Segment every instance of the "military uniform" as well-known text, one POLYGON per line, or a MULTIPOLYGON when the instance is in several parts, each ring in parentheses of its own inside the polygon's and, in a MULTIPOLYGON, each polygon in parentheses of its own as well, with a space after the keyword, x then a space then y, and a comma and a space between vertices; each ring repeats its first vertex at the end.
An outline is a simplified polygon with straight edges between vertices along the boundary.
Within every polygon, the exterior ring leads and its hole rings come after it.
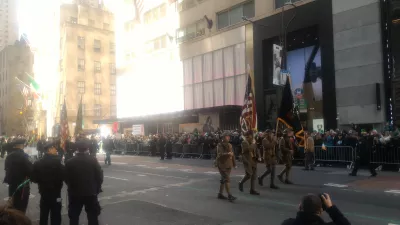
POLYGON ((275 149, 276 147, 276 141, 267 137, 265 137, 262 142, 263 148, 263 158, 267 169, 263 174, 263 175, 258 178, 259 185, 263 187, 263 179, 270 174, 271 174, 270 181, 270 188, 276 189, 278 188, 274 183, 275 176, 276 170, 276 164, 277 162, 275 149))
MULTIPOLYGON (((222 141, 224 142, 218 144, 217 148, 217 152, 216 165, 218 168, 219 172, 221 176, 220 183, 220 187, 219 191, 218 198, 222 199, 226 199, 227 198, 223 196, 223 191, 225 187, 226 192, 227 190, 229 200, 235 200, 236 198, 231 195, 230 190, 230 175, 232 168, 236 167, 235 157, 233 152, 232 145, 225 141, 222 141)), ((224 137, 226 136, 225 134, 224 137)))
POLYGON ((292 184, 292 183, 289 179, 290 173, 292 166, 293 153, 294 149, 294 145, 291 140, 287 133, 293 130, 285 130, 284 133, 283 138, 282 136, 279 140, 279 151, 281 152, 282 156, 282 161, 285 165, 285 167, 278 176, 278 179, 282 182, 288 184, 292 184), (283 175, 286 175, 285 180, 283 180, 283 175))
POLYGON ((242 155, 243 163, 245 170, 245 174, 244 178, 240 181, 239 186, 239 190, 243 192, 243 185, 246 181, 250 179, 251 181, 250 194, 257 195, 259 195, 259 193, 255 191, 255 181, 257 177, 257 148, 256 144, 253 143, 253 139, 252 134, 248 133, 243 141, 241 145, 242 149, 242 155))
POLYGON ((98 200, 98 195, 101 191, 101 186, 103 182, 103 172, 96 158, 91 156, 85 152, 89 147, 86 141, 80 141, 76 143, 76 145, 79 152, 71 159, 66 162, 65 170, 66 170, 66 181, 68 188, 69 204, 68 209, 68 213, 70 220, 70 225, 79 225, 79 218, 84 205, 87 216, 88 224, 93 225, 99 225, 98 217, 101 213, 101 209, 98 200))
MULTIPOLYGON (((51 223, 53 225, 61 225, 61 211, 62 207, 61 196, 61 190, 63 186, 64 178, 64 167, 61 163, 57 155, 45 154, 42 159, 34 163, 32 175, 31 180, 38 184, 39 190, 41 196, 40 203, 40 225, 48 225, 48 219, 50 213, 51 223)), ((48 143, 43 149, 48 149, 54 146, 52 143, 48 143)))
MULTIPOLYGON (((17 189, 23 182, 30 178, 32 170, 32 164, 29 160, 28 155, 24 153, 23 149, 17 148, 13 148, 13 150, 7 157, 5 161, 5 167, 6 175, 3 182, 9 184, 8 191, 9 197, 12 197, 12 202, 13 208, 25 213, 28 205, 30 192, 30 187, 29 183, 17 189)), ((18 139, 11 143, 9 147, 13 147, 16 145, 23 145, 26 141, 22 139, 18 139)))

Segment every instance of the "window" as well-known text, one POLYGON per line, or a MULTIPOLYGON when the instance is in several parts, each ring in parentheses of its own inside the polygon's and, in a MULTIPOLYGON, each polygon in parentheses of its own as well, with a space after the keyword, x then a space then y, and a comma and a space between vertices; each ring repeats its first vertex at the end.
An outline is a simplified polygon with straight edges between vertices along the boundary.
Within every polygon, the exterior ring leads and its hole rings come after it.
POLYGON ((206 22, 204 19, 202 19, 197 22, 188 26, 177 30, 176 38, 178 43, 181 43, 188 40, 201 36, 205 34, 206 22))
POLYGON ((94 51, 97 52, 101 52, 101 41, 100 40, 96 40, 95 38, 94 43, 94 51))
POLYGON ((99 104, 95 104, 94 107, 94 112, 95 116, 99 117, 100 115, 101 117, 101 105, 99 104))
POLYGON ((229 26, 236 24, 242 21, 242 17, 245 16, 243 17, 251 18, 255 16, 255 12, 254 3, 255 2, 251 1, 232 8, 228 10, 217 14, 217 21, 218 29, 222 29, 229 26))
POLYGON ((78 81, 78 86, 77 84, 78 88, 78 93, 82 94, 85 93, 85 82, 83 81, 78 81))
POLYGON ((94 26, 95 24, 94 20, 90 19, 89 20, 88 22, 89 26, 94 26))
POLYGON ((157 38, 151 41, 148 41, 146 44, 146 51, 149 53, 157 50, 162 49, 167 47, 167 36, 165 35, 162 36, 157 38))
POLYGON ((195 0, 179 0, 178 3, 177 9, 178 11, 179 12, 189 9, 195 6, 196 5, 195 0))
POLYGON ((94 67, 95 72, 101 72, 101 63, 97 61, 94 62, 94 66, 95 68, 94 67))
POLYGON ((111 110, 110 114, 112 117, 116 117, 117 113, 117 109, 116 105, 111 105, 111 110))
POLYGON ((84 71, 85 69, 85 60, 83 59, 78 59, 78 71, 84 71))
POLYGON ((75 17, 70 17, 70 22, 74 24, 77 24, 77 18, 75 17))
POLYGON ((157 21, 165 17, 167 12, 167 5, 165 4, 163 4, 159 6, 152 9, 148 11, 144 14, 144 20, 145 24, 149 24, 157 21))
POLYGON ((110 85, 110 94, 111 96, 115 96, 116 94, 116 85, 112 85, 114 84, 110 85))
MULTIPOLYGON (((282 8, 280 7, 284 6, 285 3, 290 2, 287 0, 275 0, 275 9, 282 8)), ((301 0, 291 0, 292 4, 293 3, 301 0)))
POLYGON ((94 86, 94 94, 97 95, 101 95, 101 83, 95 83, 94 86))
POLYGON ((85 49, 85 38, 83 37, 78 36, 78 48, 81 49, 85 49))
POLYGON ((110 53, 113 54, 115 53, 115 43, 111 42, 110 43, 110 53))
POLYGON ((103 23, 103 29, 108 30, 109 30, 110 26, 108 23, 103 23))
POLYGON ((110 63, 109 65, 110 69, 110 74, 115 75, 116 73, 116 68, 114 63, 110 63))

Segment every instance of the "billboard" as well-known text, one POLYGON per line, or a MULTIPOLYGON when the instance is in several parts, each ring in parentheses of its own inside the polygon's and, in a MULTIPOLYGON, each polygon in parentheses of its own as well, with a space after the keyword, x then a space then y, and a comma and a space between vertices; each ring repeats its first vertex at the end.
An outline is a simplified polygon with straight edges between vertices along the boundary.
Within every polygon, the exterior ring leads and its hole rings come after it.
POLYGON ((273 45, 273 84, 276 85, 285 85, 287 71, 283 71, 281 70, 282 60, 282 47, 278 45, 274 44, 273 45))
POLYGON ((138 124, 140 125, 132 125, 132 135, 144 135, 144 125, 142 124, 138 124))

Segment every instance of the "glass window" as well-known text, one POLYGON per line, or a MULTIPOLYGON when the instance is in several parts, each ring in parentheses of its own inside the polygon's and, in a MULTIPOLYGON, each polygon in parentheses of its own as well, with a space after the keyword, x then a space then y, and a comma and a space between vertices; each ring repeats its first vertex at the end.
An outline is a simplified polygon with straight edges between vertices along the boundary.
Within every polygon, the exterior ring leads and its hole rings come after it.
POLYGON ((83 81, 78 81, 78 85, 77 83, 78 89, 78 93, 82 94, 85 93, 85 82, 83 81))
POLYGON ((110 94, 113 96, 117 95, 116 94, 116 85, 113 85, 113 83, 110 87, 110 94))
POLYGON ((111 105, 111 112, 110 113, 112 117, 115 117, 117 114, 117 109, 116 105, 111 105))
POLYGON ((70 17, 70 22, 76 24, 77 24, 77 18, 75 17, 70 17))
POLYGON ((83 37, 78 36, 78 48, 83 49, 85 49, 85 38, 83 37))
POLYGON ((83 59, 78 59, 78 71, 84 71, 85 69, 85 60, 83 59))
MULTIPOLYGON (((287 0, 275 0, 275 8, 277 9, 283 7, 281 6, 285 6, 283 5, 289 1, 287 0)), ((291 0, 292 4, 293 3, 301 0, 291 0)))
POLYGON ((116 67, 114 63, 110 63, 109 67, 110 65, 110 74, 115 75, 116 73, 116 67))
POLYGON ((243 16, 247 17, 248 18, 253 18, 255 15, 255 10, 254 1, 250 1, 252 2, 249 2, 243 5, 243 16))
POLYGON ((229 11, 225 11, 227 12, 220 13, 217 15, 218 25, 218 29, 221 29, 229 26, 229 11))
POLYGON ((94 51, 96 52, 100 52, 101 50, 101 41, 100 40, 96 40, 95 38, 94 42, 94 46, 92 47, 94 47, 94 51))
POLYGON ((233 25, 235 24, 244 21, 242 20, 243 12, 243 6, 239 6, 234 8, 229 11, 229 17, 230 21, 229 25, 233 25))
POLYGON ((101 72, 101 63, 97 61, 94 62, 94 66, 95 68, 94 67, 95 72, 101 72))
POLYGON ((111 42, 110 43, 110 52, 111 54, 115 53, 115 43, 111 42))
POLYGON ((100 115, 101 117, 101 105, 99 104, 95 104, 94 107, 94 112, 95 116, 99 117, 100 115))
POLYGON ((101 83, 95 83, 94 88, 94 94, 97 95, 101 95, 101 83))

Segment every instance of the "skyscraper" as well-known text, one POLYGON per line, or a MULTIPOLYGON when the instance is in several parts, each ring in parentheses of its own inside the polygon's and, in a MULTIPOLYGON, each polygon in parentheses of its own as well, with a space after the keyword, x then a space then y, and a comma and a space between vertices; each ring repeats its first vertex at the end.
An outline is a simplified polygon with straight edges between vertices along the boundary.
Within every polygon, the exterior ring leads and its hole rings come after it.
POLYGON ((9 45, 13 45, 16 40, 18 39, 18 35, 19 31, 18 28, 17 7, 18 1, 16 0, 0 0, 0 50, 2 50, 5 46, 9 45))

